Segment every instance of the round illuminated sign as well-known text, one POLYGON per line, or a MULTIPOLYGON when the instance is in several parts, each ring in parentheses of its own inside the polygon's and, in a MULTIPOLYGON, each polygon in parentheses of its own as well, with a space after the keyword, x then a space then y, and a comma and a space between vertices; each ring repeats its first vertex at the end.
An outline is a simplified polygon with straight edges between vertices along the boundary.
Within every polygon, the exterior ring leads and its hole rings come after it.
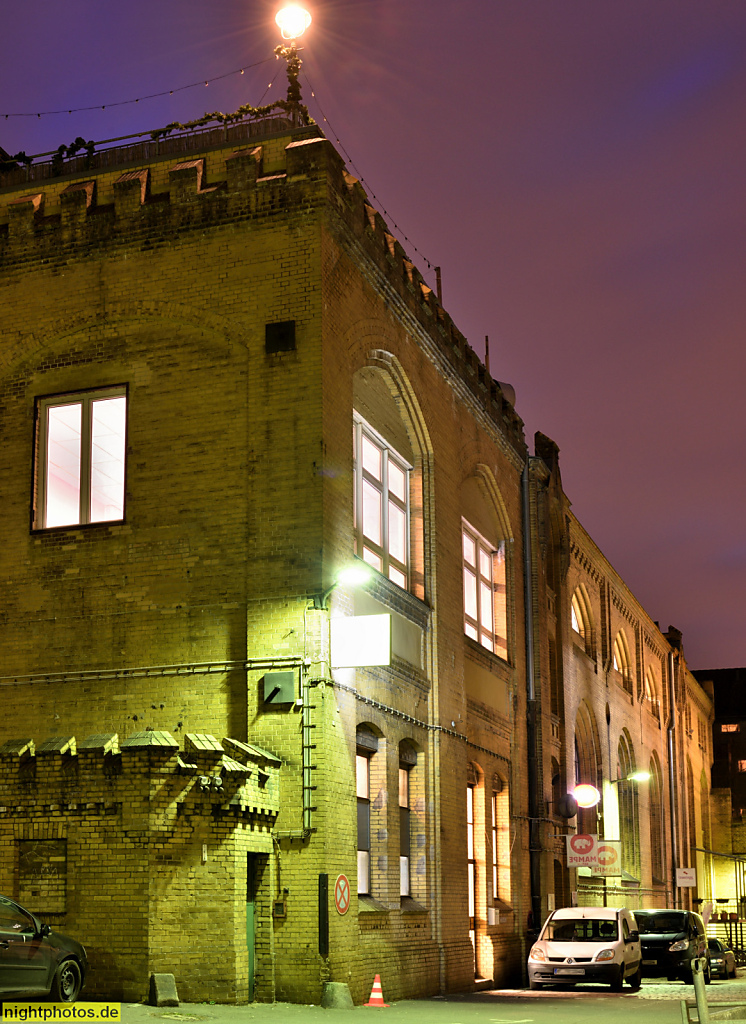
POLYGON ((583 808, 588 808, 596 806, 600 802, 601 796, 598 790, 595 786, 588 784, 580 784, 575 787, 573 791, 573 795, 579 806, 583 808))

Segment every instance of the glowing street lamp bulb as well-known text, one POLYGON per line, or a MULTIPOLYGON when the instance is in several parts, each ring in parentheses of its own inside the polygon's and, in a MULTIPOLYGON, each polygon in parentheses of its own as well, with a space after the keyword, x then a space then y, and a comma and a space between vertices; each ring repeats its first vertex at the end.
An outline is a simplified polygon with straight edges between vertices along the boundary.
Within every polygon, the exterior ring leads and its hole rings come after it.
POLYGON ((601 797, 600 793, 595 786, 588 784, 579 784, 573 789, 573 794, 578 805, 583 808, 588 808, 596 806, 600 801, 601 797))
POLYGON ((651 777, 650 773, 645 771, 638 771, 628 776, 629 781, 644 782, 649 781, 651 777))
POLYGON ((281 31, 282 38, 288 40, 294 40, 300 37, 311 24, 311 14, 300 5, 292 4, 278 11, 275 20, 281 31))

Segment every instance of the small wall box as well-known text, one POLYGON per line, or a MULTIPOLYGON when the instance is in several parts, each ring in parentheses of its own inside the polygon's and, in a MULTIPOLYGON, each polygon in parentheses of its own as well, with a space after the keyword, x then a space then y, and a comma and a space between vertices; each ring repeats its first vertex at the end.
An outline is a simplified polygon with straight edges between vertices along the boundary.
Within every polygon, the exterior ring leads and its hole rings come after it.
POLYGON ((263 698, 265 704, 294 704, 297 695, 296 676, 295 671, 267 672, 263 678, 263 698))
POLYGON ((275 900, 273 903, 273 907, 272 914, 274 919, 286 919, 287 915, 287 904, 286 900, 275 900))

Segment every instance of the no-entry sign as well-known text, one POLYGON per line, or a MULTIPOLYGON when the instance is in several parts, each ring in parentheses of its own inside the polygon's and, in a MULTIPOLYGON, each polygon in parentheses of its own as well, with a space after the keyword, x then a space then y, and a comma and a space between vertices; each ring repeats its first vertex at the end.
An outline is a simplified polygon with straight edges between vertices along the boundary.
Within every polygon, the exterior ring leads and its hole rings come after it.
POLYGON ((336 880, 334 894, 335 892, 335 904, 337 912, 341 915, 345 914, 349 908, 350 902, 350 888, 348 879, 344 874, 340 874, 336 880))

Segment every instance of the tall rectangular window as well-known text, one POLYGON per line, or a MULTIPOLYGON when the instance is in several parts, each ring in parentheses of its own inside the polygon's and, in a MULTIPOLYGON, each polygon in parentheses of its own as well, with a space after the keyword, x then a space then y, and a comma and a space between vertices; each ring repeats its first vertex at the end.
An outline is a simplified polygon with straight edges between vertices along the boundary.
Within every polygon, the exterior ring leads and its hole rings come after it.
POLYGON ((466 793, 467 801, 467 882, 469 925, 469 935, 473 950, 475 969, 476 973, 476 868, 474 787, 468 784, 466 793))
POLYGON ((463 577, 464 593, 464 630, 466 634, 502 658, 507 659, 507 619, 505 542, 492 545, 464 520, 462 524, 463 577))
POLYGON ((36 508, 34 525, 37 529, 122 520, 124 516, 126 423, 126 391, 123 386, 90 392, 49 397, 37 401, 38 435, 36 470, 36 508))
POLYGON ((361 418, 355 414, 354 425, 355 488, 354 494, 356 549, 358 555, 400 587, 407 590, 409 583, 409 475, 411 467, 361 418))
POLYGON ((358 850, 357 857, 358 879, 357 888, 358 894, 368 895, 370 891, 370 758, 359 752, 356 756, 357 803, 357 830, 358 834, 357 843, 358 850))
POLYGON ((492 887, 493 899, 497 899, 500 891, 498 880, 498 843, 497 820, 497 794, 493 793, 491 800, 491 848, 492 870, 492 887))
POLYGON ((409 767, 399 766, 399 802, 400 824, 400 896, 410 896, 410 869, 411 847, 409 767))

